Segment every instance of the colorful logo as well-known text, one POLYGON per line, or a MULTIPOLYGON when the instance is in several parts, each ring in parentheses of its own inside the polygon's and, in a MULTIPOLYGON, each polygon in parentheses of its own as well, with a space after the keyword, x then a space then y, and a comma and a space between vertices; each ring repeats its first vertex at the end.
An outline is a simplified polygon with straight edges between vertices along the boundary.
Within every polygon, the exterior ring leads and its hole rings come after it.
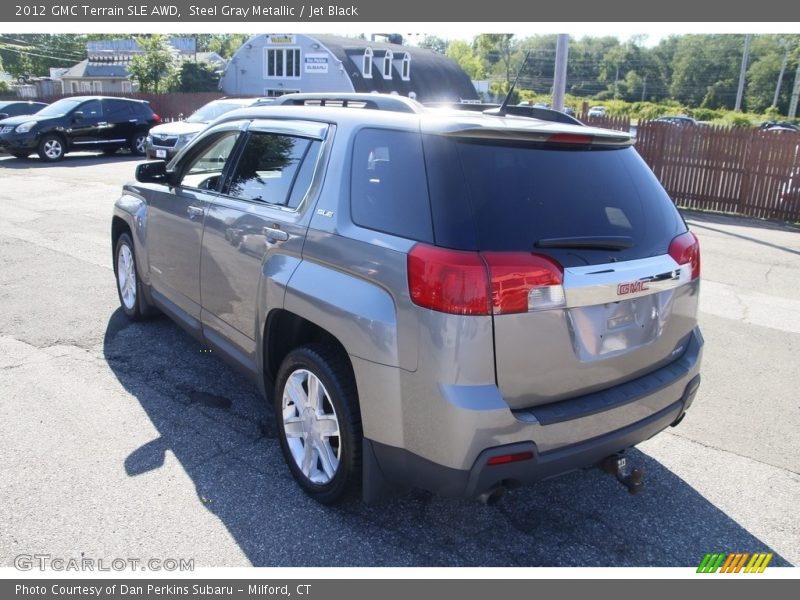
POLYGON ((767 567, 773 556, 773 553, 707 553, 702 560, 696 571, 698 573, 737 573, 741 572, 748 573, 763 573, 767 567))

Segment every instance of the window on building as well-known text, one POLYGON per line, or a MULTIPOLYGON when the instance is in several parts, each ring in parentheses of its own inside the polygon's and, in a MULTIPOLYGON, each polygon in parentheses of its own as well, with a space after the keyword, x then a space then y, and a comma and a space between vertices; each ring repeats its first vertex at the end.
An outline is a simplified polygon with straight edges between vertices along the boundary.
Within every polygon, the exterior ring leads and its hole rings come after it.
POLYGON ((401 68, 401 76, 402 80, 406 81, 410 80, 410 65, 411 59, 410 54, 406 52, 403 56, 401 68))
POLYGON ((80 92, 80 88, 79 83, 80 82, 72 81, 70 83, 70 88, 72 93, 76 93, 80 92))
POLYGON ((267 66, 266 71, 266 76, 270 78, 297 78, 301 77, 300 48, 268 48, 266 51, 267 55, 266 60, 267 66))
POLYGON ((91 92, 91 83, 86 81, 81 81, 80 84, 80 91, 83 92, 91 92))
POLYGON ((288 89, 282 88, 278 89, 272 88, 266 88, 265 91, 264 96, 270 98, 276 98, 286 94, 294 93, 298 93, 301 91, 298 89, 288 89))
POLYGON ((124 80, 123 82, 122 80, 121 88, 123 93, 131 93, 132 91, 132 85, 130 81, 124 80))
POLYGON ((392 79, 392 67, 393 53, 389 50, 387 50, 384 56, 383 65, 383 79, 392 79))
POLYGON ((363 60, 362 73, 364 78, 372 78, 373 52, 371 48, 367 47, 364 52, 363 60))
POLYGON ((92 81, 91 84, 91 91, 94 93, 101 93, 102 91, 102 82, 100 81, 92 81))

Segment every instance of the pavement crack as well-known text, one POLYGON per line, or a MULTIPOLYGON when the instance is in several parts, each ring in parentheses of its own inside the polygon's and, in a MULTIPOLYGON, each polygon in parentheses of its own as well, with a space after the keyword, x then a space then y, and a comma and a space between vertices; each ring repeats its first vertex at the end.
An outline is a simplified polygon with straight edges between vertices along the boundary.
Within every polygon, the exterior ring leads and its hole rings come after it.
POLYGON ((664 434, 674 436, 690 443, 696 444, 708 449, 710 449, 729 454, 755 462, 790 474, 796 476, 800 476, 800 472, 795 471, 782 466, 763 461, 753 457, 730 450, 713 445, 698 441, 694 439, 686 437, 675 432, 665 431, 664 434))

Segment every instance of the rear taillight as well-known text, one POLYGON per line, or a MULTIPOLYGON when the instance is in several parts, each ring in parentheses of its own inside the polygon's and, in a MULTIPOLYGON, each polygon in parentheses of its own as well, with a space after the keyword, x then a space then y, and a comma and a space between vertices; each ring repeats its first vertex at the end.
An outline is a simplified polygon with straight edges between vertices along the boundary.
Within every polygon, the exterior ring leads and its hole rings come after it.
POLYGON ((412 301, 420 306, 442 312, 463 315, 482 315, 489 314, 489 290, 486 267, 479 253, 443 249, 417 243, 407 256, 409 289, 412 301))
POLYGON ((411 299, 416 305, 447 313, 465 315, 509 314, 563 307, 565 303, 562 268, 554 260, 542 255, 513 252, 489 252, 483 253, 449 250, 418 243, 408 254, 408 277, 411 299))
POLYGON ((153 119, 157 124, 160 123, 161 123, 161 118, 158 114, 154 113, 153 114, 153 119))
POLYGON ((542 255, 516 252, 487 252, 483 254, 489 268, 492 292, 492 304, 494 314, 502 314, 517 313, 563 307, 566 302, 563 287, 563 271, 559 264, 548 257, 542 255))
POLYGON ((699 243, 695 235, 689 231, 674 238, 670 244, 668 252, 671 257, 680 265, 691 265, 691 278, 694 280, 700 277, 700 250, 699 243))

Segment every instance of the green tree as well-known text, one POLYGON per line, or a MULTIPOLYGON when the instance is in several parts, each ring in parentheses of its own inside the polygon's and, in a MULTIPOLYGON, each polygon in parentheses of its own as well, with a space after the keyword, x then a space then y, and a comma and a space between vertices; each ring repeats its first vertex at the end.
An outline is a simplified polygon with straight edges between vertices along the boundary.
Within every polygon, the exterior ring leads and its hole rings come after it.
POLYGON ((159 93, 168 91, 175 86, 179 68, 175 50, 169 46, 163 36, 157 34, 152 36, 137 38, 137 42, 144 52, 133 57, 128 68, 131 77, 138 82, 140 91, 159 93))
POLYGON ((484 79, 485 73, 481 61, 468 43, 460 40, 453 40, 447 45, 446 56, 456 62, 469 77, 474 80, 484 79))
POLYGON ((211 52, 215 52, 226 59, 230 59, 249 38, 248 34, 216 34, 212 35, 205 46, 205 51, 211 52))
POLYGON ((196 63, 187 61, 182 64, 179 71, 175 91, 182 92, 205 92, 218 90, 220 76, 210 64, 203 62, 196 63))
POLYGON ((763 35, 755 37, 751 46, 751 59, 747 74, 747 85, 745 98, 747 109, 752 112, 762 112, 773 105, 776 88, 778 88, 776 111, 784 114, 788 111, 794 70, 797 64, 793 54, 800 50, 800 35, 763 35))
POLYGON ((671 96, 683 104, 713 108, 733 108, 735 102, 744 41, 744 35, 720 34, 705 34, 701 35, 686 35, 679 38, 673 61, 673 76, 670 88, 671 96))
POLYGON ((473 46, 475 51, 482 63, 484 70, 492 80, 509 84, 513 79, 512 65, 514 56, 517 49, 517 43, 512 34, 481 34, 475 38, 473 46))
POLYGON ((419 47, 432 50, 441 54, 446 54, 448 47, 448 42, 444 38, 434 35, 426 34, 419 43, 419 47))

